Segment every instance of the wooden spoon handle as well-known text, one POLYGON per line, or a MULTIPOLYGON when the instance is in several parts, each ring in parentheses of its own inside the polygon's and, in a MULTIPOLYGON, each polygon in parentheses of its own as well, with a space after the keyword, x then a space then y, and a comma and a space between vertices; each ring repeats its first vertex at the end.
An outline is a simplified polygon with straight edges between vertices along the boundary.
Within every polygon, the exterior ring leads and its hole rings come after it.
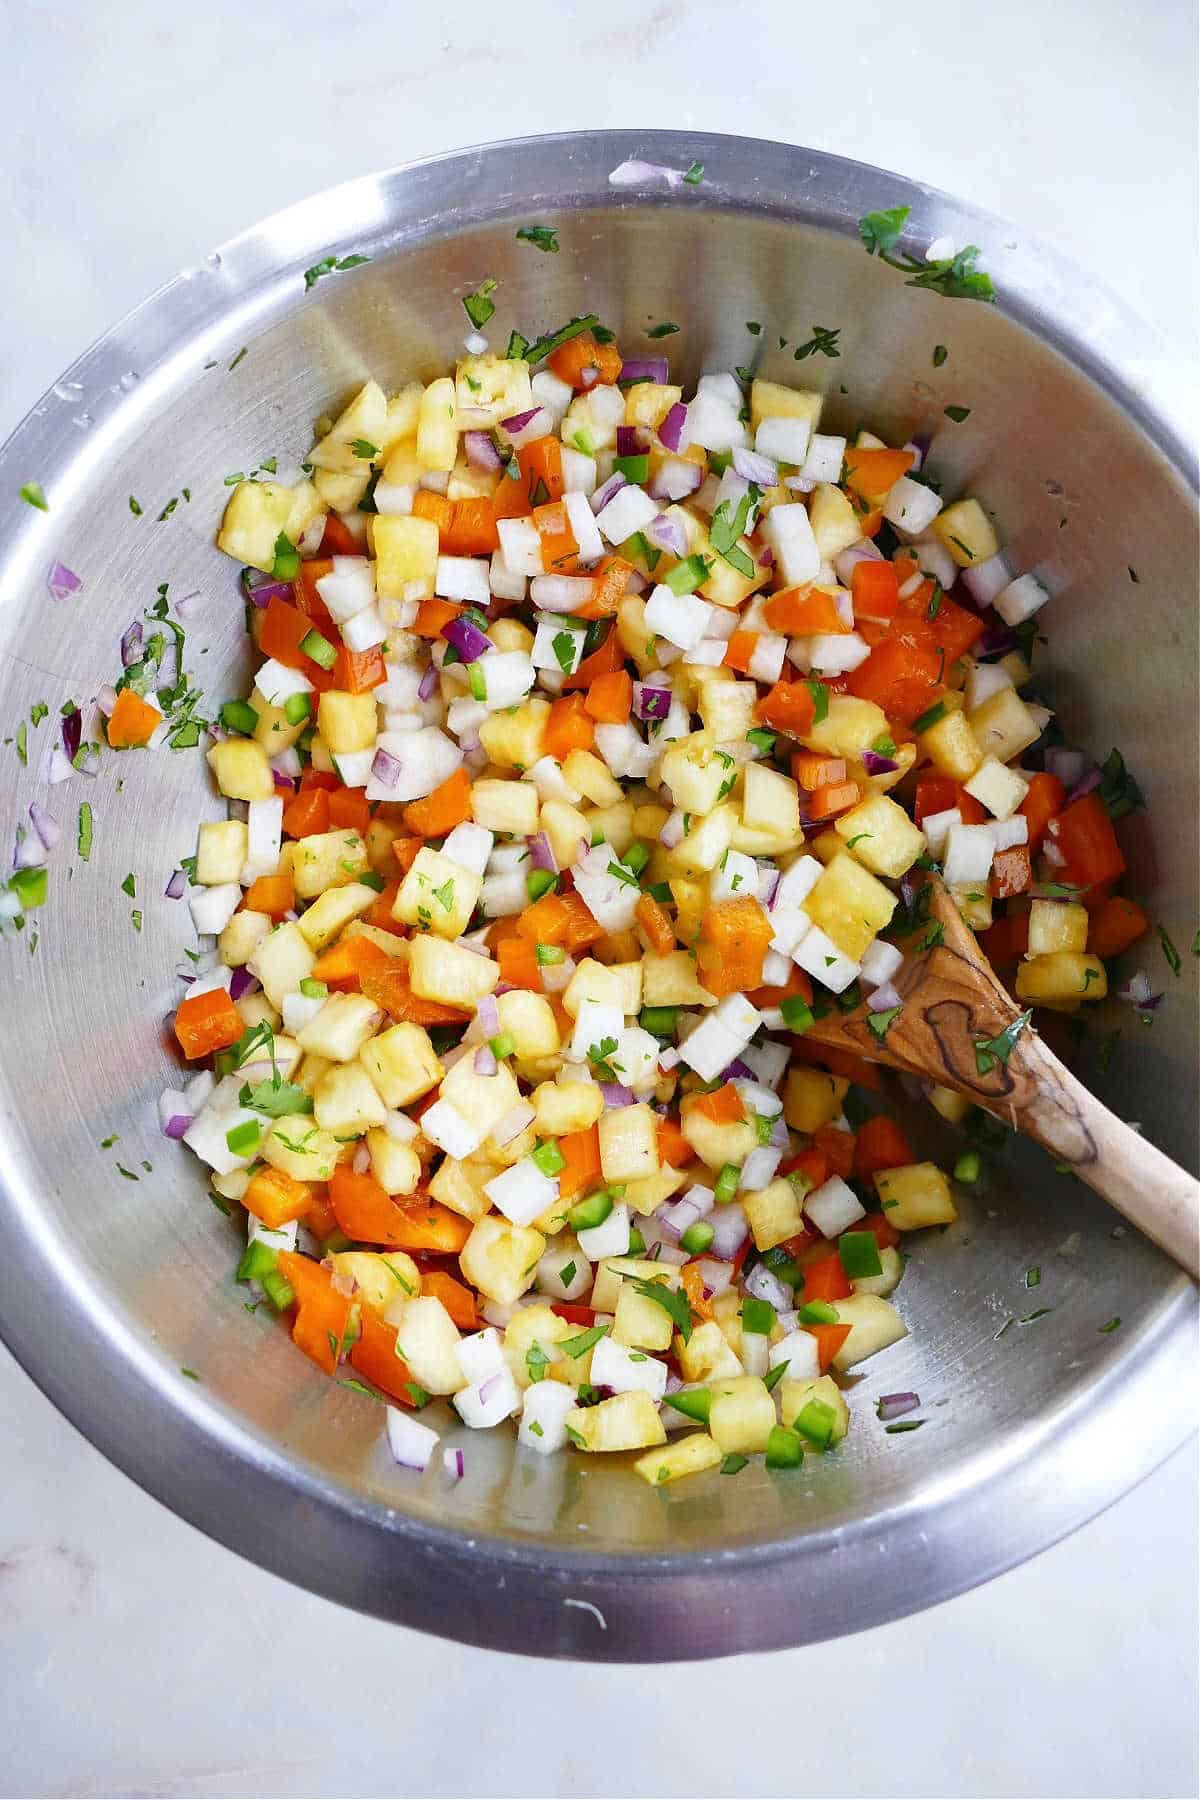
POLYGON ((1022 1096, 1017 1124, 1112 1204, 1127 1219, 1177 1261, 1195 1279, 1200 1279, 1200 1184, 1098 1101, 1037 1037, 1031 1035, 1021 1040, 1021 1061, 1033 1080, 1033 1091, 1022 1096))

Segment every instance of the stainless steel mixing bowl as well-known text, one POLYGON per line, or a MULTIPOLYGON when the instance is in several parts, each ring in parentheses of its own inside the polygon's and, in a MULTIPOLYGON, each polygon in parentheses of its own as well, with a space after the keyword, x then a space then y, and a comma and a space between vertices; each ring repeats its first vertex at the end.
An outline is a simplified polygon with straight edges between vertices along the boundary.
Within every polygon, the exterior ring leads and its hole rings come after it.
POLYGON ((212 546, 227 470, 304 454, 314 420, 366 376, 430 378, 455 356, 467 324, 459 298, 489 275, 500 281, 492 336, 547 328, 594 309, 635 354, 655 321, 680 323, 667 347, 686 374, 739 365, 825 387, 834 429, 869 420, 894 436, 933 432, 932 467, 991 506, 1018 568, 1037 568, 1056 592, 1038 673, 1072 733, 1099 755, 1120 744, 1153 806, 1126 826, 1142 888, 1184 954, 1184 978, 1171 977, 1153 940, 1139 958, 1171 991, 1150 1032, 1130 1020, 1107 1077, 1081 1056, 1105 1098, 1179 1159, 1195 1166, 1196 697, 1194 471, 1168 420, 1172 371, 1119 305, 1052 253, 947 196, 852 162, 767 142, 652 133, 595 133, 491 145, 348 184, 268 220, 166 286, 81 358, 1 452, 0 719, 6 734, 43 699, 52 718, 30 734, 29 768, 6 763, 0 842, 38 795, 67 827, 37 932, 3 943, 0 1329, 31 1376, 104 1453, 177 1512, 249 1558, 352 1606, 456 1638, 541 1655, 658 1661, 793 1644, 866 1627, 951 1595, 1040 1550, 1132 1486, 1187 1430, 1195 1293, 1165 1260, 1038 1152, 1014 1143, 953 1230, 917 1246, 898 1298, 913 1333, 854 1380, 855 1429, 839 1454, 783 1476, 757 1468, 652 1492, 619 1461, 529 1457, 503 1433, 465 1433, 466 1479, 398 1471, 382 1445, 379 1407, 317 1375, 234 1284, 235 1228, 208 1203, 197 1162, 158 1134, 154 1099, 176 1072, 161 1025, 179 996, 172 970, 190 936, 184 907, 159 896, 203 817, 217 815, 200 753, 107 756, 101 775, 46 790, 38 771, 60 704, 113 678, 120 634, 167 580, 174 596, 198 590, 188 663, 216 699, 240 691, 245 654, 235 569, 212 546), (855 228, 861 213, 911 204, 915 239, 979 243, 1002 296, 998 307, 943 301, 865 255, 855 228), (628 156, 706 171, 702 187, 613 189, 607 173, 628 156), (929 1422, 919 1433, 885 1436, 870 1403, 879 1390, 918 1390, 929 1422), (841 360, 791 360, 814 321, 841 328, 841 360), (329 252, 369 254, 371 263, 306 288, 301 273, 329 252), (79 598, 56 604, 44 586, 52 557, 83 575, 79 598), (73 854, 76 807, 86 797, 97 815, 90 862, 73 854), (557 225, 557 257, 514 241, 517 226, 557 225), (120 882, 133 870, 145 924, 136 935, 120 882), (50 497, 45 516, 16 498, 32 478, 50 497), (949 424, 945 404, 970 406, 967 423, 949 424))

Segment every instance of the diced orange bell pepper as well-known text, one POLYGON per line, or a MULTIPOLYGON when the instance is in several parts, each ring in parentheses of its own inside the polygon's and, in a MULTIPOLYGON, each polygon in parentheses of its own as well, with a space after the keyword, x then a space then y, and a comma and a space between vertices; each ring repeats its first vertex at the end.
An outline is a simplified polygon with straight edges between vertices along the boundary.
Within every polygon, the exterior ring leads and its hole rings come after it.
POLYGON ((809 817, 814 823, 835 817, 857 805, 861 797, 857 782, 846 780, 819 787, 811 793, 807 807, 809 817))
POLYGON ((330 795, 329 812, 330 829, 353 830, 364 837, 372 818, 364 789, 343 788, 335 789, 330 795))
POLYGON ((432 640, 439 638, 445 626, 462 613, 463 608, 460 604, 437 598, 431 598, 421 602, 411 629, 417 635, 432 640))
POLYGON ((1150 919, 1142 907, 1135 902, 1122 896, 1112 896, 1104 900, 1098 910, 1090 914, 1087 947, 1089 952, 1106 959, 1120 954, 1150 930, 1150 919))
POLYGON ((584 607, 576 609, 573 617, 589 620, 611 616, 616 613, 628 590, 629 577, 633 572, 633 565, 619 556, 607 556, 591 571, 594 584, 592 596, 584 607))
POLYGON ((866 1120, 856 1135, 854 1146, 853 1171, 856 1179, 867 1183, 877 1171, 910 1165, 916 1160, 908 1140, 901 1128, 891 1119, 884 1115, 875 1115, 866 1120))
POLYGON ((337 1222, 328 1198, 328 1189, 324 1184, 311 1188, 310 1203, 303 1220, 307 1228, 319 1242, 323 1243, 337 1231, 337 1222))
POLYGON ((824 1185, 829 1176, 830 1170, 823 1151, 811 1146, 798 1152, 780 1165, 778 1172, 781 1177, 801 1176, 807 1185, 806 1192, 824 1185))
POLYGON ((701 979, 710 992, 722 997, 761 985, 763 961, 773 935, 773 927, 760 903, 752 897, 720 900, 707 908, 701 922, 698 961, 701 979))
POLYGON ((570 891, 564 893, 550 892, 519 914, 515 921, 517 934, 533 943, 562 948, 572 954, 577 950, 599 941, 605 934, 577 893, 570 891))
POLYGON ((595 1124, 584 1130, 563 1135, 558 1141, 559 1150, 565 1160, 565 1165, 558 1175, 560 1199, 567 1199, 584 1192, 593 1185, 598 1185, 602 1177, 598 1132, 595 1124))
POLYGON ((319 591, 317 583, 333 572, 332 559, 319 558, 302 562, 291 585, 295 604, 308 619, 310 627, 314 626, 333 641, 337 639, 337 627, 319 591))
POLYGON ((839 1175, 844 1181, 852 1173, 857 1135, 828 1125, 820 1128, 813 1136, 814 1146, 822 1152, 831 1174, 839 1175))
POLYGON ((354 1311, 354 1302, 334 1289, 329 1271, 312 1259, 295 1252, 280 1251, 278 1255, 278 1268, 295 1293, 297 1308, 292 1328, 293 1342, 327 1374, 333 1375, 345 1348, 354 1311))
POLYGON ((811 731, 815 718, 815 701, 809 686, 805 681, 780 680, 758 702, 755 709, 757 718, 768 727, 801 739, 811 731))
POLYGON ((888 636, 872 650, 871 655, 846 677, 847 691, 856 697, 872 701, 890 717, 908 726, 940 698, 944 661, 933 648, 888 636))
POLYGON ((531 508, 560 501, 565 490, 565 480, 562 470, 561 441, 552 434, 524 445, 518 452, 518 463, 523 476, 531 508))
POLYGON ((791 964, 787 980, 782 986, 765 984, 757 989, 748 991, 746 997, 752 1004, 761 1009, 780 1006, 784 999, 798 996, 810 1004, 812 1000, 811 982, 806 972, 791 964))
POLYGON ((901 1234, 887 1219, 885 1213, 867 1213, 867 1215, 853 1227, 857 1230, 869 1230, 875 1238, 879 1249, 894 1248, 899 1243, 901 1234))
POLYGON ((792 1036, 794 1059, 806 1064, 823 1068, 832 1074, 872 1091, 882 1091, 883 1084, 879 1065, 848 1050, 814 1042, 806 1036, 792 1036))
POLYGON ((680 1269, 681 1284, 692 1313, 705 1321, 711 1320, 713 1316, 712 1300, 705 1294, 705 1284, 699 1264, 695 1262, 689 1262, 680 1269))
POLYGON ((656 1129, 657 1145, 660 1163, 680 1171, 696 1159, 696 1153, 685 1136, 678 1121, 673 1114, 659 1117, 656 1129))
POLYGON ((990 892, 993 898, 1002 899, 1012 898, 1027 891, 1032 884, 1032 870, 1030 854, 1026 844, 995 852, 990 879, 990 892))
POLYGON ((422 1295, 439 1299, 459 1330, 470 1332, 477 1330, 479 1324, 475 1296, 471 1289, 460 1282, 447 1272, 440 1270, 422 1270, 422 1295))
POLYGON ((410 832, 422 838, 445 837, 458 825, 471 817, 471 780, 465 767, 460 767, 427 796, 406 805, 403 814, 405 825, 410 832))
POLYGON ((397 1352, 398 1331, 364 1306, 360 1310, 360 1336, 350 1349, 349 1360, 357 1375, 403 1406, 413 1409, 417 1406, 419 1397, 409 1369, 397 1352))
POLYGON ((896 615, 898 605, 899 573, 894 563, 881 560, 862 560, 854 565, 851 574, 851 589, 853 609, 857 627, 862 620, 887 625, 896 615))
POLYGON ((392 879, 387 881, 365 916, 365 922, 376 928, 403 935, 405 931, 404 925, 395 919, 392 911, 399 889, 400 884, 398 879, 392 879))
POLYGON ((825 590, 807 584, 783 589, 764 601, 763 617, 772 630, 792 636, 819 634, 843 635, 849 633, 852 628, 842 617, 831 594, 825 590))
POLYGON ((330 795, 325 789, 306 789, 294 794, 285 804, 282 823, 283 832, 294 839, 328 831, 330 818, 330 795))
POLYGON ((495 510, 490 497, 480 496, 460 499, 451 504, 451 515, 448 530, 439 533, 439 548, 443 554, 466 556, 488 555, 500 547, 495 510))
POLYGON ((331 672, 331 686, 338 691, 353 694, 362 694, 372 691, 387 679, 387 671, 380 649, 374 648, 363 651, 352 651, 343 644, 338 649, 337 659, 331 672))
POLYGON ((727 641, 722 665, 740 673, 747 674, 758 647, 760 634, 755 632, 739 630, 734 632, 727 641))
POLYGON ((365 545, 334 511, 326 515, 324 530, 318 554, 323 559, 338 556, 350 556, 364 554, 365 545))
POLYGON ((847 768, 845 760, 806 750, 794 752, 791 761, 792 774, 799 787, 806 792, 814 793, 824 788, 842 783, 846 780, 847 768))
POLYGON ((174 1023, 175 1035, 186 1058, 191 1061, 205 1057, 234 1043, 244 1034, 245 1026, 227 990, 221 988, 185 998, 177 1010, 174 1023))
POLYGON ((745 1109, 740 1093, 732 1082, 726 1082, 719 1088, 695 1097, 689 1102, 689 1109, 716 1124, 740 1123, 745 1118, 745 1109))
POLYGON ((577 566, 579 547, 565 507, 559 500, 542 505, 534 505, 531 517, 539 537, 543 567, 547 573, 563 573, 577 566))
POLYGON ((598 723, 625 723, 631 715, 633 687, 632 678, 624 668, 600 677, 591 685, 583 703, 589 716, 598 723))
POLYGON ((848 446, 844 454, 846 485, 862 499, 873 505, 880 504, 898 480, 909 471, 915 459, 911 451, 885 448, 861 448, 848 446))
POLYGON ((1032 776, 1024 798, 1018 810, 1026 818, 1028 827, 1028 847, 1033 854, 1041 849, 1050 820, 1058 815, 1065 805, 1066 790, 1062 781, 1052 773, 1038 771, 1032 776))
POLYGON ((575 749, 590 750, 594 743, 594 725, 587 713, 583 694, 573 693, 554 700, 551 705, 545 731, 544 744, 546 753, 561 762, 575 749))
POLYGON ((814 1336, 817 1342, 819 1370, 823 1373, 830 1365, 849 1335, 852 1327, 844 1324, 828 1324, 826 1325, 810 1325, 803 1328, 814 1336))
POLYGON ((804 1282, 801 1298, 802 1305, 820 1302, 832 1303, 850 1296, 853 1291, 851 1283, 845 1272, 840 1255, 836 1251, 807 1263, 804 1273, 804 1282))
POLYGON ((544 991, 540 965, 537 961, 535 942, 519 935, 502 938, 496 946, 496 955, 500 971, 500 979, 512 986, 539 993, 544 991))
POLYGON ((242 1196, 242 1204, 269 1229, 277 1229, 288 1222, 306 1217, 311 1203, 312 1191, 306 1184, 278 1170, 264 1165, 254 1172, 242 1196))
POLYGON ((342 938, 319 956, 312 970, 312 979, 323 982, 336 992, 359 992, 362 974, 369 969, 382 967, 392 960, 384 949, 364 935, 342 938))
POLYGON ((145 746, 163 719, 163 714, 128 687, 119 692, 112 712, 107 722, 107 736, 110 746, 116 749, 145 746))
POLYGON ((310 765, 303 770, 300 779, 300 791, 321 789, 332 794, 342 785, 338 776, 330 771, 319 770, 310 765))
POLYGON ((979 934, 979 941, 990 963, 998 968, 1017 960, 1027 952, 1029 935, 1029 911, 1010 912, 998 919, 985 931, 979 934))
POLYGON ((420 487, 413 498, 412 515, 436 524, 439 536, 439 549, 444 548, 443 540, 449 537, 453 518, 453 503, 444 495, 420 487))
POLYGON ((642 893, 635 908, 635 919, 644 933, 650 949, 659 955, 668 954, 676 948, 676 936, 671 918, 662 905, 650 894, 642 893))
POLYGON ((348 1165, 338 1164, 330 1184, 330 1199, 340 1227, 352 1239, 408 1250, 432 1250, 456 1255, 465 1244, 471 1229, 470 1222, 439 1203, 418 1195, 404 1199, 393 1198, 370 1173, 356 1174, 348 1165))
POLYGON ((590 655, 584 658, 573 676, 568 677, 564 683, 564 692, 582 691, 586 693, 597 679, 622 668, 625 660, 617 630, 614 625, 609 631, 603 643, 590 655))
POLYGON ((1070 803, 1058 816, 1056 833, 1050 834, 1066 860, 1065 879, 1085 888, 1114 881, 1126 869, 1126 861, 1120 849, 1111 820, 1098 794, 1094 792, 1070 803))
POLYGON ((291 872, 282 872, 274 875, 257 877, 246 892, 244 904, 246 910, 262 913, 277 920, 295 907, 295 893, 291 872))
POLYGON ((925 819, 940 812, 952 809, 957 805, 959 785, 952 777, 924 775, 916 781, 913 811, 914 821, 920 827, 925 819))
POLYGON ((408 966, 395 958, 387 958, 385 963, 361 970, 359 978, 361 992, 387 1013, 394 1022, 409 1022, 426 1026, 461 1024, 471 1016, 466 1011, 412 994, 408 966))
POLYGON ((277 597, 272 597, 265 610, 256 616, 256 641, 262 654, 290 668, 307 674, 311 661, 298 646, 312 628, 312 622, 301 609, 277 597))
POLYGON ((582 333, 553 351, 547 362, 547 369, 578 392, 588 385, 584 379, 585 372, 595 370, 597 382, 610 385, 616 382, 620 374, 623 360, 616 344, 599 344, 590 333, 582 333))

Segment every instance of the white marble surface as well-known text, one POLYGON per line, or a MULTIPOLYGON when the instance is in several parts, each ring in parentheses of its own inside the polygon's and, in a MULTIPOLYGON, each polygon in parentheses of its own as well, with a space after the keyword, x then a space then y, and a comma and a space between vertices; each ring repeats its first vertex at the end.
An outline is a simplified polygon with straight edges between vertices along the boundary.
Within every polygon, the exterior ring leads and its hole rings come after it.
MULTIPOLYGON (((923 1616, 829 1646, 694 1668, 588 1670, 487 1655, 358 1618, 250 1568, 173 1518, 104 1463, 0 1352, 0 1790, 6 1795, 766 1795, 1177 1796, 1196 1792, 1195 1455, 1188 1449, 1093 1525, 1025 1568, 923 1616)), ((757 133, 844 152, 954 189, 1053 239, 1181 343, 1196 318, 1193 12, 1182 0, 1086 0, 861 2, 826 15, 774 0, 749 12, 706 0, 610 0, 608 7, 528 0, 517 10, 470 1, 452 10, 294 0, 165 8, 148 0, 11 0, 0 16, 6 87, 6 176, 0 199, 0 430, 6 430, 84 344, 173 271, 269 211, 352 174, 509 131, 650 123, 757 133)))

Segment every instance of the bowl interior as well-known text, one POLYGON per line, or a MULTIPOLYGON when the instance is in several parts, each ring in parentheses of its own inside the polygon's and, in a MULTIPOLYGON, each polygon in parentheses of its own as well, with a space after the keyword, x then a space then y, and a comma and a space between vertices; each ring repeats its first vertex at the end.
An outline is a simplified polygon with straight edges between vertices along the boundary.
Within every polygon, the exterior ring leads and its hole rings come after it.
MULTIPOLYGON (((158 1134, 155 1098, 178 1074, 163 1027, 182 991, 172 971, 193 941, 185 906, 162 896, 201 819, 219 816, 200 752, 105 755, 99 775, 46 789, 43 756, 65 700, 84 706, 118 671, 120 633, 157 598, 189 595, 185 665, 205 694, 204 716, 243 688, 246 663, 237 569, 213 547, 229 471, 300 462, 313 426, 370 373, 389 387, 444 371, 469 327, 459 296, 495 277, 494 344, 595 311, 630 355, 669 350, 676 379, 730 366, 825 390, 825 429, 932 435, 928 464, 950 494, 979 493, 1018 569, 1035 569, 1055 593, 1035 662, 1035 690, 1057 708, 1067 735, 1101 757, 1119 744, 1151 804, 1122 828, 1139 889, 1184 955, 1178 980, 1153 939, 1129 959, 1170 992, 1150 1031, 1116 1003, 1089 1012, 1086 1038, 1054 1037, 1090 1085, 1172 1155, 1194 1168, 1196 847, 1195 532, 1192 496, 1162 431, 1104 358, 1109 303, 1081 291, 1076 321, 1067 314, 1071 276, 1052 260, 1009 265, 999 228, 909 184, 801 151, 709 140, 706 185, 628 200, 604 180, 631 147, 618 135, 495 148, 356 184, 268 222, 148 303, 70 370, 3 452, 7 491, 40 478, 51 502, 44 517, 7 499, 0 709, 6 734, 41 701, 50 709, 0 796, 0 836, 40 798, 65 826, 45 909, 8 943, 2 1067, 5 1214, 12 1254, 0 1273, 4 1332, 36 1379, 108 1452, 195 1522, 287 1574, 363 1607, 509 1648, 614 1655, 704 1654, 849 1630, 946 1594, 1042 1546, 1143 1474, 1183 1430, 1169 1378, 1184 1359, 1190 1286, 1087 1191, 1029 1146, 1010 1141, 951 1229, 917 1242, 897 1299, 912 1332, 853 1381, 854 1429, 841 1453, 785 1478, 756 1468, 655 1493, 615 1462, 530 1458, 503 1433, 459 1433, 468 1473, 459 1485, 393 1467, 376 1404, 318 1377, 233 1281, 239 1234, 207 1201, 197 1162, 158 1134), (859 211, 909 200, 926 233, 982 238, 1005 304, 946 303, 866 256, 852 225, 859 211), (929 1422, 908 1436, 885 1436, 872 1411, 877 1393, 913 1388, 929 1422), (372 261, 306 289, 299 275, 330 248, 372 261), (839 358, 793 359, 815 321, 840 330, 839 358), (52 557, 81 574, 82 593, 56 603, 44 585, 52 557), (529 222, 557 226, 559 254, 540 254, 513 234, 529 222), (613 1611, 602 1641, 590 1614, 564 1612, 575 1592, 613 1611), (82 801, 96 818, 90 858, 74 849, 82 801), (680 328, 659 345, 646 331, 668 320, 680 328)), ((921 1149, 952 1159, 962 1140, 917 1110, 921 1149)), ((692 151, 658 134, 660 160, 686 166, 692 151)))

